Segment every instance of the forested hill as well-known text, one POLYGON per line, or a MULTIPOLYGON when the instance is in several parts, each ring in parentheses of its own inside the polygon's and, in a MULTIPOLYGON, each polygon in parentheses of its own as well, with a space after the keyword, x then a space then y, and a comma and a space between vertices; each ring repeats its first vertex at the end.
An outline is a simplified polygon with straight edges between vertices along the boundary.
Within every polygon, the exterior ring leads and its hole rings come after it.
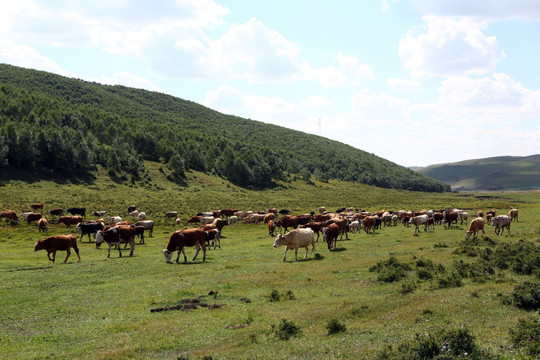
POLYGON ((381 187, 435 192, 450 191, 449 186, 411 170, 347 145, 321 137, 255 121, 223 114, 195 103, 160 93, 120 86, 108 86, 64 77, 50 73, 0 64, 0 169, 22 169, 48 173, 86 174, 95 170, 97 165, 105 166, 111 176, 126 180, 136 181, 145 176, 144 160, 163 162, 171 172, 171 179, 182 179, 185 171, 190 169, 208 172, 226 178, 237 185, 264 188, 272 186, 275 180, 284 180, 288 174, 295 174, 309 181, 312 177, 324 181, 335 179, 364 183, 381 187))

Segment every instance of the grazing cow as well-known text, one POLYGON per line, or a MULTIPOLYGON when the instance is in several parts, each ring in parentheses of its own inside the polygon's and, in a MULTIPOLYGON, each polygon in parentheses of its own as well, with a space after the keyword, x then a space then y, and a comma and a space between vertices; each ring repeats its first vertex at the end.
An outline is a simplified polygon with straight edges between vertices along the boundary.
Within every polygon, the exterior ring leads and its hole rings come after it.
POLYGON ((4 218, 12 224, 20 224, 20 221, 15 211, 11 210, 7 210, 7 211, 0 212, 0 219, 4 218))
POLYGON ((249 223, 256 224, 256 225, 264 221, 265 215, 263 214, 251 214, 245 218, 245 223, 249 223))
POLYGON ((92 242, 90 234, 96 234, 98 230, 103 230, 105 225, 101 222, 89 222, 85 223, 79 222, 76 226, 77 230, 81 231, 80 241, 82 241, 82 239, 84 235, 88 235, 89 242, 92 242))
POLYGON ((311 228, 317 236, 316 242, 317 241, 318 241, 320 236, 320 232, 323 230, 324 226, 322 222, 311 222, 307 224, 300 225, 300 228, 311 228))
POLYGON ((510 234, 510 228, 511 220, 509 216, 505 215, 500 215, 492 218, 492 224, 495 228, 495 232, 498 236, 502 236, 505 228, 507 229, 507 233, 510 234))
POLYGON ((491 214, 493 218, 494 217, 496 216, 496 211, 494 210, 490 210, 486 212, 486 216, 487 215, 491 214))
POLYGON ((483 218, 484 214, 484 212, 480 210, 480 212, 479 210, 476 214, 476 218, 477 217, 483 218))
POLYGON ((361 220, 362 227, 367 234, 373 230, 373 233, 375 233, 375 220, 376 220, 374 216, 368 216, 361 220))
POLYGON ((229 220, 229 225, 237 225, 238 223, 238 216, 234 215, 230 217, 229 216, 228 222, 229 220))
POLYGON ((274 237, 275 235, 274 236, 275 226, 276 228, 274 220, 269 220, 267 223, 268 231, 270 236, 274 237))
POLYGON ((129 214, 136 210, 137 208, 137 206, 135 205, 131 205, 127 207, 128 214, 129 214))
POLYGON ((46 218, 42 217, 37 222, 38 232, 43 232, 45 233, 49 231, 48 222, 46 218))
POLYGON ((101 211, 94 211, 92 214, 93 216, 98 217, 103 217, 106 213, 108 211, 103 210, 101 211))
POLYGON ((119 252, 119 257, 122 257, 120 243, 127 243, 131 246, 130 256, 132 256, 134 251, 135 244, 134 239, 136 231, 134 227, 128 226, 114 226, 107 230, 100 230, 96 232, 96 249, 100 246, 102 242, 107 242, 108 246, 108 254, 107 258, 110 258, 110 251, 113 245, 116 245, 119 252))
POLYGON ((63 216, 64 212, 63 213, 63 208, 55 208, 48 211, 49 214, 54 217, 55 216, 63 216))
POLYGON ((19 214, 19 217, 26 221, 27 217, 31 214, 33 214, 33 212, 23 212, 19 214))
POLYGON ((337 224, 339 229, 339 234, 341 234, 340 239, 341 240, 344 234, 346 235, 346 239, 348 239, 348 227, 349 223, 348 219, 335 218, 331 220, 324 223, 324 226, 327 226, 333 223, 337 224))
POLYGON ((42 214, 40 213, 30 213, 32 214, 28 214, 25 220, 26 220, 29 225, 32 221, 34 221, 38 220, 42 218, 42 214))
POLYGON ((86 208, 84 207, 75 207, 73 208, 68 208, 66 211, 71 214, 74 215, 79 215, 83 217, 83 219, 86 215, 86 208))
POLYGON ((424 225, 424 231, 427 231, 427 224, 428 216, 424 214, 425 215, 422 215, 416 216, 410 219, 409 223, 415 225, 415 234, 418 230, 419 233, 419 225, 424 225))
POLYGON ((44 204, 42 203, 35 203, 37 204, 33 204, 29 206, 31 207, 33 211, 35 211, 39 209, 43 209, 44 204))
POLYGON ((512 222, 513 221, 518 221, 518 210, 514 208, 509 211, 509 215, 508 215, 512 222))
POLYGON ((455 222, 457 226, 458 216, 459 218, 459 216, 457 212, 453 211, 447 211, 443 213, 443 222, 442 220, 443 227, 446 227, 446 224, 448 224, 448 228, 450 228, 452 227, 452 223, 455 222))
POLYGON ((141 226, 146 230, 148 230, 148 234, 151 238, 153 235, 154 221, 152 220, 142 220, 144 221, 139 221, 135 223, 135 225, 136 227, 141 226))
POLYGON ((34 251, 45 250, 47 251, 47 255, 50 261, 55 262, 55 257, 58 250, 67 252, 66 257, 64 261, 65 264, 70 255, 70 249, 73 248, 78 256, 78 261, 81 261, 77 244, 76 237, 73 235, 54 235, 41 240, 38 240, 35 245, 34 251), (53 258, 51 259, 50 255, 52 252, 53 258))
POLYGON ((466 232, 466 236, 468 240, 473 234, 473 238, 476 238, 479 231, 481 230, 482 232, 482 236, 486 235, 485 234, 484 227, 484 222, 483 217, 476 217, 476 218, 472 220, 467 231, 466 232))
POLYGON ((278 234, 275 240, 274 247, 276 248, 282 245, 286 246, 284 253, 283 261, 286 261, 286 254, 288 250, 295 249, 295 261, 297 261, 298 248, 301 247, 305 248, 305 254, 304 259, 306 259, 308 254, 308 248, 310 244, 312 247, 312 253, 315 253, 315 245, 314 232, 310 229, 294 229, 290 231, 286 234, 278 234))
POLYGON ((460 221, 460 225, 463 225, 463 222, 464 220, 467 225, 469 214, 467 212, 463 211, 459 213, 458 212, 458 217, 460 221))
POLYGON ((179 218, 178 217, 175 221, 175 225, 179 226, 180 224, 181 226, 181 219, 179 218))
POLYGON ((135 211, 132 211, 129 215, 133 218, 138 218, 139 212, 138 210, 133 210, 135 211))
POLYGON ((189 246, 189 247, 196 246, 196 252, 193 261, 196 259, 201 247, 203 250, 203 263, 206 258, 206 243, 205 245, 207 234, 202 228, 191 228, 175 232, 171 235, 166 249, 162 250, 168 264, 171 262, 174 251, 178 251, 176 262, 179 262, 180 254, 181 252, 184 256, 184 263, 188 262, 185 252, 184 247, 189 246))
POLYGON ((63 216, 59 218, 58 223, 58 224, 62 223, 66 225, 66 227, 71 227, 71 225, 80 223, 83 220, 81 216, 63 216))
POLYGON ((108 220, 109 224, 110 225, 114 226, 122 221, 122 218, 119 216, 112 216, 111 218, 110 216, 108 220))
POLYGON ((323 231, 323 239, 327 242, 328 248, 331 251, 334 247, 334 250, 337 246, 337 238, 340 232, 339 225, 335 223, 332 223, 327 226, 323 228, 322 233, 323 231))
MULTIPOLYGON (((208 245, 209 246, 211 239, 214 247, 214 251, 216 248, 216 244, 220 249, 220 233, 219 229, 216 228, 214 229, 205 230, 206 236, 205 235, 205 240, 208 245)), ((202 225, 205 226, 209 226, 207 225, 202 225)))
POLYGON ((146 219, 147 215, 145 212, 140 212, 138 215, 138 220, 141 221, 146 219))
POLYGON ((164 213, 166 218, 170 218, 175 219, 178 217, 178 212, 176 211, 169 211, 164 213))

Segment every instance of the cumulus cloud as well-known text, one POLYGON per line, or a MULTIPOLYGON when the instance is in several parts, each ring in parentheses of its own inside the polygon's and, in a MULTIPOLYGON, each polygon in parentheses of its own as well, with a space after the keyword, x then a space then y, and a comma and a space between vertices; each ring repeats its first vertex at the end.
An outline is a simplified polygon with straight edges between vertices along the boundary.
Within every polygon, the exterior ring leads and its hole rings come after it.
POLYGON ((497 62, 504 58, 504 52, 498 47, 496 37, 486 37, 481 30, 485 30, 485 25, 465 19, 459 20, 429 16, 424 18, 427 23, 427 32, 416 35, 411 31, 399 44, 399 55, 404 63, 404 67, 412 71, 414 76, 441 76, 472 75, 481 75, 489 73, 495 70, 497 62))
POLYGON ((326 95, 316 95, 306 98, 303 102, 302 100, 302 104, 308 107, 322 107, 330 105, 331 103, 327 97, 326 95))
POLYGON ((324 68, 312 68, 306 61, 303 66, 303 79, 305 80, 318 82, 325 87, 332 87, 355 86, 361 84, 365 79, 374 79, 374 73, 372 69, 369 65, 360 63, 359 59, 351 56, 345 55, 341 53, 337 53, 330 57, 335 61, 336 65, 332 65, 324 68))
POLYGON ((422 85, 419 81, 410 79, 393 78, 389 78, 388 80, 387 78, 387 84, 389 85, 392 90, 405 92, 418 91, 422 90, 422 85))

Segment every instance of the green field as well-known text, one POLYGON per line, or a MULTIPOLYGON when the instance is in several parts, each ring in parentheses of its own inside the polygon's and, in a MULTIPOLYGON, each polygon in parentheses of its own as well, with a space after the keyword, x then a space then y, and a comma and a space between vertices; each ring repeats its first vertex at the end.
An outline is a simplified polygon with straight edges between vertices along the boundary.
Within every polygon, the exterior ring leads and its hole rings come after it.
MULTIPOLYGON (((133 203, 157 222, 153 237, 147 237, 145 245, 137 245, 132 258, 126 249, 121 259, 114 250, 108 260, 106 247, 98 249, 85 238, 79 245, 82 261, 77 263, 75 254, 63 265, 64 252, 58 252, 56 263, 49 263, 45 251, 33 252, 34 242, 44 237, 34 224, 0 225, 0 359, 267 359, 364 359, 383 358, 382 351, 390 345, 396 350, 397 345, 444 330, 465 328, 472 334, 478 347, 499 358, 526 358, 526 350, 512 345, 509 331, 516 327, 519 319, 538 317, 538 313, 504 303, 518 285, 528 280, 538 283, 538 275, 524 275, 512 270, 495 267, 494 272, 461 277, 461 286, 448 284, 449 275, 458 271, 454 263, 477 264, 479 257, 463 251, 466 225, 414 234, 414 228, 401 225, 379 229, 375 234, 356 233, 338 243, 338 248, 330 252, 321 240, 316 244, 318 256, 295 262, 291 251, 286 262, 282 262, 283 248, 276 249, 264 226, 244 224, 224 228, 221 249, 207 251, 207 262, 191 261, 195 250, 187 248, 188 264, 167 264, 162 252, 172 232, 184 226, 186 219, 197 212, 225 208, 259 211, 270 207, 289 208, 296 214, 312 211, 322 204, 332 210, 341 206, 351 206, 369 210, 414 210, 456 207, 469 209, 469 213, 494 208, 502 215, 512 206, 520 209, 519 223, 512 223, 511 235, 495 236, 492 227, 487 227, 485 240, 473 244, 466 249, 497 251, 498 247, 524 240, 539 246, 538 212, 540 208, 540 194, 536 192, 518 192, 483 195, 430 194, 383 189, 342 182, 308 184, 292 178, 275 189, 262 192, 238 188, 222 179, 195 172, 188 173, 187 186, 183 187, 166 181, 157 164, 147 163, 153 181, 143 188, 113 183, 103 171, 89 184, 73 184, 66 180, 3 180, 0 184, 0 210, 27 211, 31 203, 44 201, 46 210, 55 207, 86 206, 89 211, 107 210, 109 215, 127 216, 127 206, 133 203), (402 279, 392 282, 378 281, 378 273, 369 268, 391 257, 410 266, 402 279), (300 327, 300 335, 281 340, 274 331, 282 323, 283 319, 300 327), (150 311, 182 304, 183 300, 195 298, 207 306, 189 310, 150 311), (179 227, 163 219, 163 211, 178 210, 183 224, 179 227), (420 276, 419 260, 425 263, 433 262, 440 271, 420 276), (329 335, 327 326, 333 319, 346 326, 344 331, 329 335)), ((62 225, 51 225, 50 235, 74 233, 62 225)))

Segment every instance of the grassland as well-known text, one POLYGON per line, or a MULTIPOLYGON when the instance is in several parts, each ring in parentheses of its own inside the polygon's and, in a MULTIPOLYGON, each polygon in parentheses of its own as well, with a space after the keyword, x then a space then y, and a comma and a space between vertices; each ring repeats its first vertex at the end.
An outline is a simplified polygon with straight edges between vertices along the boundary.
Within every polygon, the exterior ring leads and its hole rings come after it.
MULTIPOLYGON (((464 278, 462 286, 441 288, 435 279, 420 280, 411 269, 404 280, 388 283, 380 282, 370 267, 393 256, 399 261, 413 266, 418 259, 429 260, 450 270, 455 261, 475 262, 473 258, 453 253, 464 239, 465 225, 415 235, 413 229, 402 226, 383 228, 370 235, 358 233, 338 242, 338 248, 331 253, 321 240, 317 244, 318 259, 310 253, 308 260, 295 262, 290 251, 286 262, 281 261, 284 248, 276 249, 264 226, 242 224, 224 229, 221 249, 207 251, 207 262, 191 261, 194 249, 187 249, 188 264, 166 264, 162 251, 171 233, 179 228, 163 219, 162 211, 179 210, 183 222, 197 211, 234 207, 244 210, 263 210, 269 207, 291 208, 294 213, 305 213, 323 205, 331 209, 341 206, 353 206, 369 210, 461 207, 474 211, 494 208, 503 213, 511 206, 520 208, 519 223, 512 224, 511 234, 496 238, 491 228, 487 228, 487 237, 497 243, 514 243, 524 239, 539 245, 538 212, 540 208, 540 194, 532 192, 488 194, 430 194, 381 189, 342 182, 308 184, 292 179, 275 189, 262 192, 238 188, 222 179, 195 172, 189 173, 186 187, 167 182, 158 164, 147 163, 153 182, 137 186, 114 183, 102 172, 90 183, 74 184, 66 180, 2 180, 0 187, 0 210, 25 211, 32 202, 44 202, 46 207, 86 206, 90 210, 107 210, 108 214, 125 216, 127 205, 135 203, 157 222, 154 236, 135 248, 134 257, 119 257, 115 250, 107 260, 105 250, 85 241, 79 244, 82 261, 78 264, 74 255, 63 265, 64 252, 60 252, 54 265, 48 261, 44 252, 32 252, 35 241, 43 237, 34 225, 0 225, 0 358, 7 359, 203 359, 289 358, 304 359, 373 359, 385 347, 414 339, 415 334, 428 334, 439 329, 467 327, 481 347, 504 358, 520 357, 520 352, 510 345, 509 331, 520 318, 539 315, 503 304, 502 299, 511 293, 516 285, 535 278, 500 269, 481 281, 464 278), (301 327, 301 335, 286 341, 278 339, 271 329, 285 319, 301 327), (184 299, 199 298, 205 304, 219 306, 190 310, 150 311, 180 304, 184 299), (326 326, 334 318, 347 327, 345 331, 329 336, 326 326), (414 286, 411 292, 402 291, 406 284, 414 286), (280 297, 271 301, 276 290, 280 297)), ((64 234, 73 231, 62 226, 52 225, 50 234, 64 234)))

